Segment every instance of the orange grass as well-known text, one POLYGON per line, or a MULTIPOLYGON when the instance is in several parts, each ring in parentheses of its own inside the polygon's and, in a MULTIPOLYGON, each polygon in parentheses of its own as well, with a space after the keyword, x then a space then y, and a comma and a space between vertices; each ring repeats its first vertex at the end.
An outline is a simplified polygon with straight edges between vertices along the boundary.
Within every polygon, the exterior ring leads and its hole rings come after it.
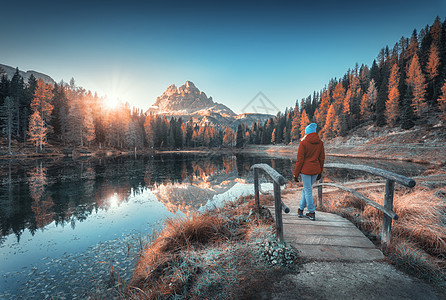
POLYGON ((259 243, 273 235, 272 221, 267 218, 253 214, 254 202, 253 197, 244 197, 233 203, 229 203, 225 207, 201 214, 195 213, 181 219, 168 219, 163 229, 154 240, 143 249, 133 277, 128 286, 126 297, 142 299, 156 299, 176 296, 180 298, 196 299, 231 298, 253 298, 262 290, 269 277, 275 270, 262 261, 259 255, 259 243))
MULTIPOLYGON (((398 188, 395 192, 394 199, 394 211, 400 218, 392 223, 392 239, 390 244, 384 251, 387 257, 406 270, 426 279, 444 282, 446 276, 445 272, 446 262, 446 199, 441 197, 442 193, 437 190, 430 189, 423 187, 417 187, 413 189, 398 188)), ((341 192, 334 192, 324 197, 323 210, 336 213, 350 220, 354 223, 370 237, 379 243, 382 229, 382 212, 370 206, 365 205, 362 201, 349 194, 341 192)), ((362 190, 360 192, 373 201, 383 205, 384 191, 383 187, 366 191, 362 190)))

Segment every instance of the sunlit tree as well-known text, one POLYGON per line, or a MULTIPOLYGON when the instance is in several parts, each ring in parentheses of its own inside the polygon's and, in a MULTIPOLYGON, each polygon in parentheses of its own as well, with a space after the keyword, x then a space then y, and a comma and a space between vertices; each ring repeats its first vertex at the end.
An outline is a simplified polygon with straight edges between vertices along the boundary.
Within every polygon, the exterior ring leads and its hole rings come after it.
POLYGON ((387 121, 390 125, 395 125, 400 114, 399 105, 399 81, 400 77, 399 74, 398 65, 395 63, 392 67, 388 85, 389 92, 388 94, 388 98, 386 102, 386 111, 385 113, 387 121))
POLYGON ((47 129, 41 117, 41 115, 38 111, 34 111, 30 118, 28 133, 29 139, 28 139, 36 148, 36 154, 38 151, 38 149, 42 150, 43 146, 47 143, 46 141, 47 133, 47 129))
POLYGON ((305 129, 307 125, 308 127, 309 121, 309 119, 307 115, 305 110, 303 110, 301 115, 300 124, 300 136, 302 136, 302 138, 305 134, 305 129))
POLYGON ((338 113, 338 114, 342 112, 343 104, 345 95, 345 91, 342 82, 339 82, 335 87, 335 88, 332 95, 333 102, 336 113, 338 113))
POLYGON ((427 107, 425 96, 426 93, 425 88, 425 79, 420 66, 418 56, 416 53, 412 58, 409 67, 407 71, 407 76, 406 81, 407 85, 411 87, 413 92, 413 97, 412 104, 414 112, 416 116, 420 117, 422 113, 426 111, 427 107))
POLYGON ((437 98, 437 95, 435 95, 436 87, 436 78, 438 77, 439 73, 440 60, 438 48, 435 44, 432 44, 430 49, 427 63, 426 68, 427 77, 428 81, 428 99, 433 99, 437 98))
POLYGON ((300 137, 300 117, 299 108, 296 104, 296 106, 294 110, 294 114, 292 122, 291 133, 291 141, 295 141, 299 139, 300 137))
POLYGON ((367 92, 363 96, 361 101, 360 110, 362 118, 365 120, 370 117, 373 113, 373 109, 376 102, 377 96, 377 91, 374 79, 372 79, 369 84, 369 86, 367 92))

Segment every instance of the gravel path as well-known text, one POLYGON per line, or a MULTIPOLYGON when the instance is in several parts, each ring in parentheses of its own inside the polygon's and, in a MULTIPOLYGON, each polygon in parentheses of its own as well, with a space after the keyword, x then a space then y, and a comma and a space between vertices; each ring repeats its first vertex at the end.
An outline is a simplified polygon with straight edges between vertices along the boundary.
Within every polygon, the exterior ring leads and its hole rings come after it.
POLYGON ((350 263, 338 262, 310 262, 303 264, 299 274, 288 274, 281 278, 281 280, 274 283, 273 294, 265 298, 282 300, 291 299, 408 299, 446 299, 446 294, 439 295, 439 291, 434 291, 431 286, 396 269, 391 265, 385 262, 350 263))

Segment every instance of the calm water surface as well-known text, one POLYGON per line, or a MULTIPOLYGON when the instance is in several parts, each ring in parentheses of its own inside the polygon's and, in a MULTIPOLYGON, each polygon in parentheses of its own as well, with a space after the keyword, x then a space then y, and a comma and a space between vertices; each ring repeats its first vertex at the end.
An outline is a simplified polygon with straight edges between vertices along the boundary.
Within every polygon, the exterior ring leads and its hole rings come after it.
MULTIPOLYGON (((129 280, 141 245, 153 230, 160 227, 166 218, 175 218, 189 212, 208 208, 253 192, 252 176, 248 170, 253 163, 266 163, 273 166, 278 172, 291 180, 294 163, 291 159, 274 159, 266 157, 241 155, 219 155, 164 154, 155 156, 80 160, 40 161, 26 163, 2 162, 2 176, 0 184, 0 298, 83 298, 89 295, 109 296, 120 282, 129 280)), ((371 165, 409 176, 415 176, 423 172, 424 167, 419 165, 376 160, 367 162, 336 159, 336 162, 359 163, 371 165)), ((345 181, 364 175, 337 171, 326 175, 345 181)), ((272 186, 264 180, 263 190, 272 186)))

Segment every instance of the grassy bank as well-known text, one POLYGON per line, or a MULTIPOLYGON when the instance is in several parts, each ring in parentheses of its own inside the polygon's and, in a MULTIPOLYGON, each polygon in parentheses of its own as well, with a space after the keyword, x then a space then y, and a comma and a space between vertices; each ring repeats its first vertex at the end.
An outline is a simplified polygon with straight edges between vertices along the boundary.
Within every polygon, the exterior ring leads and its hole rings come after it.
POLYGON ((224 299, 255 298, 268 295, 268 289, 271 285, 270 279, 281 274, 292 272, 296 269, 297 255, 293 250, 275 242, 273 221, 268 210, 263 209, 258 216, 254 211, 254 201, 252 197, 243 197, 235 202, 228 203, 224 207, 203 213, 195 213, 181 219, 167 219, 164 228, 142 251, 134 275, 125 292, 124 297, 148 299, 170 298, 181 299, 224 299))
MULTIPOLYGON (((399 268, 419 278, 424 279, 440 287, 446 287, 446 192, 439 188, 430 188, 420 185, 411 190, 400 187, 395 191, 394 202, 394 211, 399 217, 398 221, 393 221, 392 228, 392 237, 391 244, 386 248, 382 250, 388 259, 399 268)), ((379 246, 382 226, 382 212, 370 206, 366 206, 364 202, 348 194, 341 192, 335 192, 324 198, 324 206, 322 210, 338 214, 350 220, 358 227, 373 241, 379 246)), ((384 188, 376 188, 360 191, 368 198, 383 205, 384 188)))

